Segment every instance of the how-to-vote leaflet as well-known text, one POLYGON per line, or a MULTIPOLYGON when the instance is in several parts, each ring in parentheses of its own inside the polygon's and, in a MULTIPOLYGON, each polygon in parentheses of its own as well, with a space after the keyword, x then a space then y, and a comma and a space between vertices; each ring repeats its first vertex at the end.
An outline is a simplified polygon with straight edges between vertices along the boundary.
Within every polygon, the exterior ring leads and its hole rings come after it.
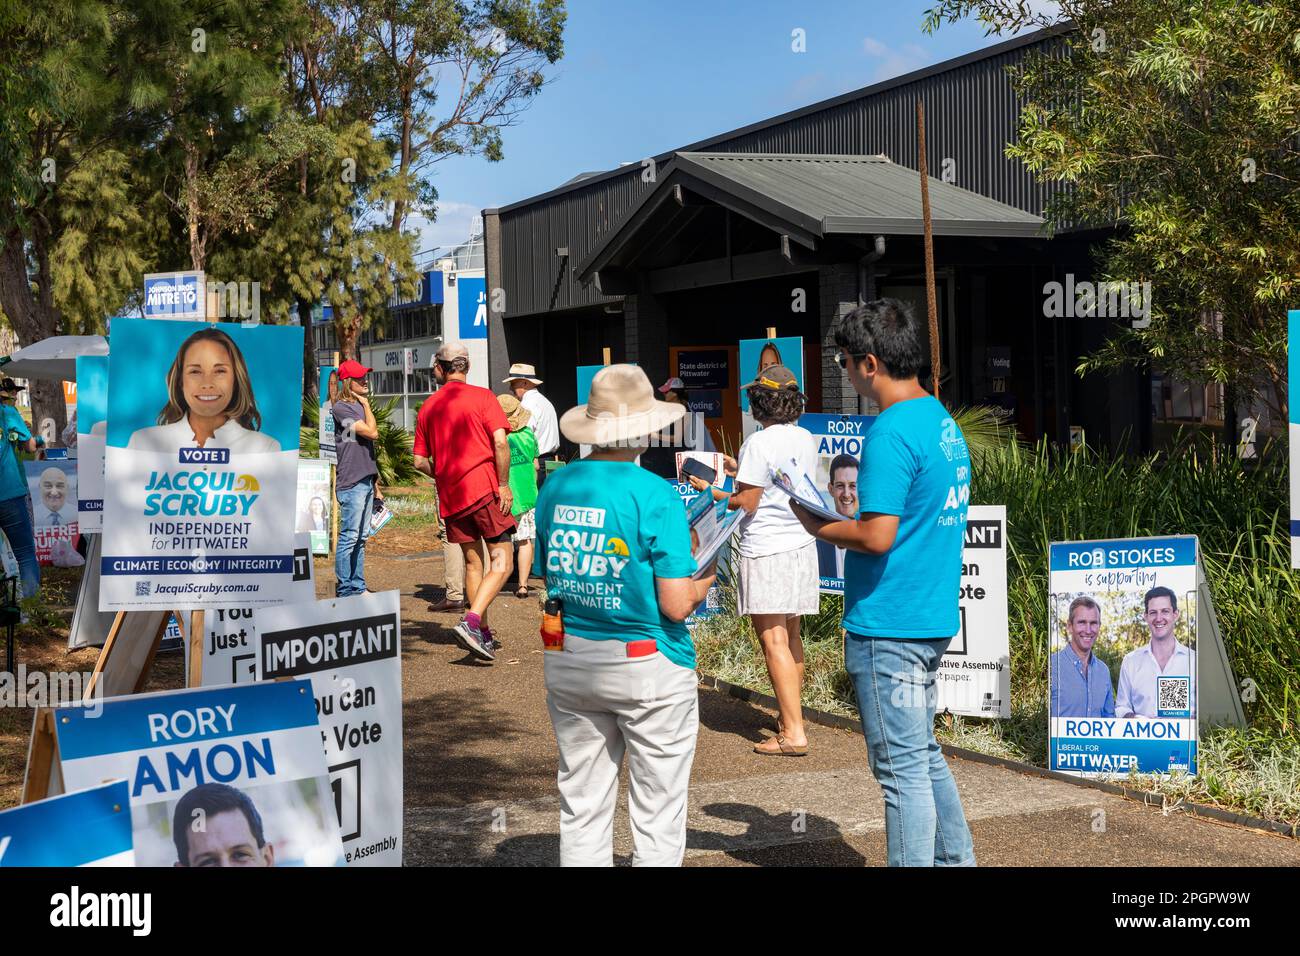
POLYGON ((94 705, 57 708, 53 720, 63 786, 69 789, 97 786, 106 779, 126 779, 137 866, 329 866, 342 864, 342 848, 310 681, 293 680, 212 689, 202 688, 110 698, 94 705))
POLYGON ((255 611, 258 634, 258 678, 310 677, 347 864, 362 866, 400 866, 402 862, 403 754, 399 592, 390 591, 255 611))
POLYGON ((23 867, 129 867, 134 865, 132 820, 129 808, 128 785, 123 779, 49 798, 0 812, 0 868, 23 867))
POLYGON ((333 396, 336 392, 338 384, 337 368, 333 366, 322 366, 319 370, 319 433, 318 438, 320 459, 329 463, 336 463, 337 457, 335 442, 335 423, 332 413, 333 396))
POLYGON ((108 426, 100 610, 185 609, 264 606, 289 601, 293 577, 293 537, 301 399, 299 378, 283 373, 283 356, 301 354, 302 327, 121 319, 114 322, 109 381, 111 416, 108 426))
MULTIPOLYGON (((1290 500, 1291 504, 1290 527, 1292 568, 1300 568, 1300 403, 1293 398, 1300 389, 1292 385, 1292 399, 1288 402, 1289 428, 1290 500)), ((1300 383, 1300 310, 1293 310, 1288 313, 1288 353, 1289 383, 1300 383)))
POLYGON ((1001 505, 971 505, 966 523, 959 596, 960 631, 953 638, 940 663, 937 678, 937 710, 965 716, 1010 718, 1010 663, 1007 584, 1006 508, 1001 505))
POLYGON ((1091 777, 1130 773, 1196 773, 1198 701, 1198 566, 1198 543, 1195 535, 1053 543, 1049 550, 1050 593, 1049 612, 1049 765, 1051 770, 1091 777))
POLYGON ((109 360, 107 356, 77 356, 76 363, 78 396, 77 417, 77 450, 78 472, 77 504, 79 528, 82 533, 101 531, 104 493, 104 460, 107 420, 108 386, 108 368, 109 360))

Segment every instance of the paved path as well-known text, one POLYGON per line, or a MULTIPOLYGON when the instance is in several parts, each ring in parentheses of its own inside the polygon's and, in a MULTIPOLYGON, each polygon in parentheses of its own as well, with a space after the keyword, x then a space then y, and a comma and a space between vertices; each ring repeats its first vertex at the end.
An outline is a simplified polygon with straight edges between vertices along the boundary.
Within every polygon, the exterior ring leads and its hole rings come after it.
MULTIPOLYGON (((371 589, 399 588, 402 593, 406 755, 406 859, 408 864, 551 865, 558 861, 558 802, 554 787, 556 751, 544 700, 536 602, 503 595, 494 606, 494 628, 506 645, 493 666, 475 662, 456 646, 449 631, 457 617, 427 612, 428 602, 442 595, 440 558, 398 559, 370 555, 366 564, 371 589)), ((702 690, 700 735, 690 797, 687 865, 882 865, 885 859, 882 794, 867 770, 864 744, 858 734, 809 724, 810 754, 807 758, 761 758, 749 748, 774 728, 771 713, 713 691, 702 690)), ((977 856, 984 865, 1078 865, 1087 866, 1300 864, 1300 842, 1150 808, 1105 793, 978 763, 951 760, 975 839, 977 856)), ((616 816, 616 860, 630 859, 631 840, 624 806, 616 816)), ((333 589, 329 571, 320 567, 322 594, 333 589)))

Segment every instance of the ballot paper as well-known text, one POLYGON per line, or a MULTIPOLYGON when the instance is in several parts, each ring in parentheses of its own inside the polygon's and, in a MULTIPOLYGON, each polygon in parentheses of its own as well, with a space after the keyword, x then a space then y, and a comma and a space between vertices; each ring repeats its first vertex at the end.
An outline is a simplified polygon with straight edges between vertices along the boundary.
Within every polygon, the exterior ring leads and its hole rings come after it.
POLYGON ((791 459, 785 467, 772 467, 771 475, 774 485, 793 499, 809 512, 825 520, 844 521, 853 519, 826 507, 820 495, 809 476, 804 472, 795 459, 791 459))

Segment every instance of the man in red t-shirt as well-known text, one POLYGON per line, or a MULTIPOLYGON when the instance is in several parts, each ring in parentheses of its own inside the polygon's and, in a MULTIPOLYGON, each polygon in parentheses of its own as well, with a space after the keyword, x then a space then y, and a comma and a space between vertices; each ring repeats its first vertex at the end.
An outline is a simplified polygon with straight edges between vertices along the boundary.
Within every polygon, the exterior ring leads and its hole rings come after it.
POLYGON ((418 414, 413 445, 416 469, 435 478, 441 517, 446 526, 448 543, 461 548, 465 559, 465 593, 469 611, 454 630, 458 644, 476 657, 491 661, 498 646, 486 621, 487 609, 508 578, 512 565, 512 534, 516 526, 511 514, 512 496, 508 483, 510 460, 507 419, 492 391, 466 383, 469 361, 467 349, 459 343, 445 343, 435 355, 433 369, 439 389, 424 402, 418 414), (484 569, 480 540, 487 543, 490 568, 484 569))

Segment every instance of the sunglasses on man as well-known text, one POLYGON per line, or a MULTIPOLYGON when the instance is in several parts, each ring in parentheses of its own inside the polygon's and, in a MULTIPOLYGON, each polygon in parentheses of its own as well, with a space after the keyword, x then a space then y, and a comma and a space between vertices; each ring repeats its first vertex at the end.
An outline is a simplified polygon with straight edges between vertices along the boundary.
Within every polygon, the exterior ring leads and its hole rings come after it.
POLYGON ((848 353, 841 349, 835 353, 835 360, 841 369, 846 371, 847 365, 846 360, 846 356, 850 357, 856 360, 864 358, 868 353, 848 353))

